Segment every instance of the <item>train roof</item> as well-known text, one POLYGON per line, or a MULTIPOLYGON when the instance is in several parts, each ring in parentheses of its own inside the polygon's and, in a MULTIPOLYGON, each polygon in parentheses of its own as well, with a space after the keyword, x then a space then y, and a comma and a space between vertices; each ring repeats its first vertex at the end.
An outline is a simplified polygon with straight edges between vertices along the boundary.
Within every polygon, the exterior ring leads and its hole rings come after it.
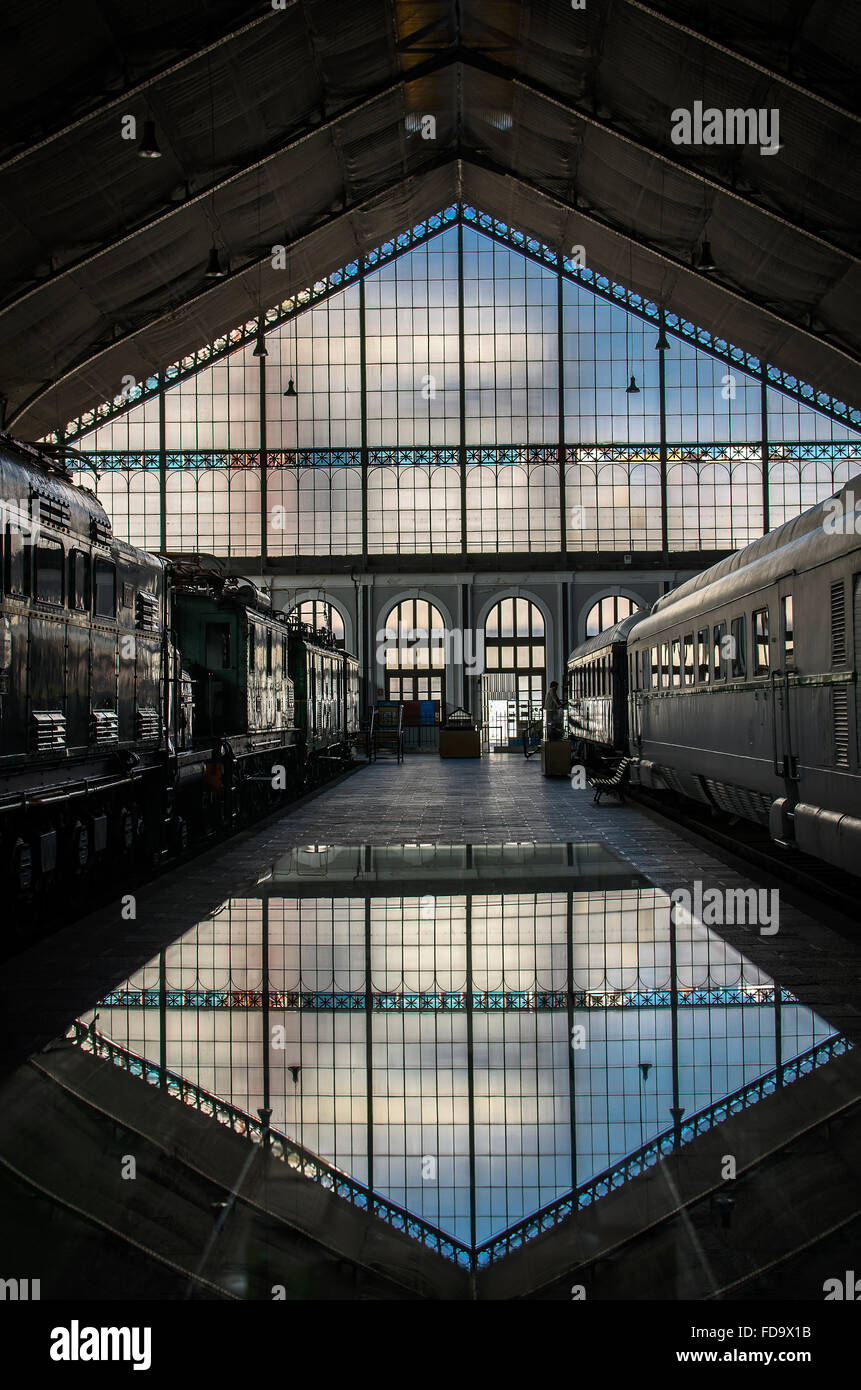
POLYGON ((861 548, 861 479, 850 479, 837 493, 692 578, 656 601, 636 639, 643 640, 672 623, 687 621, 697 613, 734 600, 794 573, 803 573, 839 555, 861 548), (834 498, 844 498, 844 507, 851 502, 846 528, 830 532, 825 529, 826 518, 835 514, 834 498))
POLYGON ((640 610, 621 620, 611 627, 586 640, 570 653, 568 660, 569 665, 576 660, 601 652, 614 645, 620 643, 625 644, 631 629, 648 616, 647 610, 640 610))
MULTIPOLYGON (((88 531, 90 519, 96 520, 108 535, 112 535, 110 520, 104 508, 93 492, 75 484, 69 471, 62 462, 62 457, 44 449, 40 446, 21 442, 4 432, 0 432, 0 497, 10 501, 16 488, 26 487, 26 496, 33 489, 38 497, 48 503, 54 502, 64 504, 68 509, 69 529, 76 534, 83 534, 88 531)), ((47 525, 51 525, 50 507, 43 519, 47 525)))

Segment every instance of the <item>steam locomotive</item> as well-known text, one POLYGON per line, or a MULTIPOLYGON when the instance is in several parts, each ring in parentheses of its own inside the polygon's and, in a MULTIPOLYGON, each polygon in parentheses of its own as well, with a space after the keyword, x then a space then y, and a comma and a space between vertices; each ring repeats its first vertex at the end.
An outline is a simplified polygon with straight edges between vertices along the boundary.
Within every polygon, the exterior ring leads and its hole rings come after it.
POLYGON ((610 753, 629 755, 631 783, 668 791, 769 828, 771 837, 856 874, 861 873, 861 699, 857 680, 861 655, 861 499, 855 479, 830 498, 659 598, 649 614, 636 614, 577 647, 568 661, 569 732, 588 758, 610 753))
POLYGON ((63 462, 43 449, 0 436, 0 883, 14 901, 89 874, 101 864, 132 861, 150 866, 196 839, 239 824, 350 764, 359 721, 359 679, 357 658, 336 649, 332 637, 289 621, 257 587, 194 561, 173 563, 117 540, 101 505, 90 491, 74 486, 63 462))

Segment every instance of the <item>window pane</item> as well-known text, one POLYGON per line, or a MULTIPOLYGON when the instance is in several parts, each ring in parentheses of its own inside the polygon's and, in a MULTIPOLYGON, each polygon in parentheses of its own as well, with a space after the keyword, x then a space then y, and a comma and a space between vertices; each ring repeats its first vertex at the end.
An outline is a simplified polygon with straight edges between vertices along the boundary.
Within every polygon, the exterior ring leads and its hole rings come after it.
POLYGON ((95 560, 94 611, 97 616, 114 617, 116 609, 116 570, 114 565, 102 560, 95 560))

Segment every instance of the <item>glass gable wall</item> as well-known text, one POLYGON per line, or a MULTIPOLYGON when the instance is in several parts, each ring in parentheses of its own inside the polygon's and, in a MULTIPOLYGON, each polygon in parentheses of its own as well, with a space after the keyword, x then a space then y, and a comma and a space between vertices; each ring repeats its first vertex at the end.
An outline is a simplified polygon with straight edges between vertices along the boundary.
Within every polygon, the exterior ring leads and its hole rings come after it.
POLYGON ((147 548, 269 558, 426 553, 717 551, 737 548, 830 493, 861 469, 861 440, 854 412, 823 397, 823 411, 771 384, 780 374, 571 263, 472 210, 453 208, 265 316, 266 356, 254 355, 251 324, 132 391, 138 403, 116 402, 67 427, 62 437, 93 457, 95 471, 82 465, 77 476, 103 500, 119 535, 147 548))

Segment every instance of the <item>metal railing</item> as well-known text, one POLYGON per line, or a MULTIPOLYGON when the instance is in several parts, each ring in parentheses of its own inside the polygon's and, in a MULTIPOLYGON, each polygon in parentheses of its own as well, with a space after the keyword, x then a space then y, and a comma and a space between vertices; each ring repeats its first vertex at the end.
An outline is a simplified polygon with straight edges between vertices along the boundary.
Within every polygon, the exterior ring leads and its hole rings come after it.
POLYGON ((842 1035, 836 1034, 824 1042, 691 1116, 688 1120, 663 1132, 641 1148, 592 1178, 582 1185, 476 1248, 475 1263, 477 1268, 487 1267, 539 1235, 646 1171, 666 1155, 733 1115, 742 1111, 780 1088, 797 1080, 826 1062, 853 1049, 853 1044, 842 1035))
POLYGON ((96 1032, 94 1028, 77 1021, 73 1024, 74 1042, 84 1050, 107 1058, 120 1067, 259 1145, 268 1134, 270 1155, 358 1208, 378 1218, 462 1268, 481 1270, 653 1167, 662 1157, 779 1089, 853 1049, 853 1043, 838 1033, 806 1052, 698 1112, 678 1126, 666 1130, 632 1154, 474 1249, 379 1195, 289 1138, 184 1078, 133 1053, 96 1032))
POLYGON ((286 1163, 291 1169, 351 1203, 354 1207, 376 1217, 464 1269, 472 1266, 472 1255, 469 1247, 418 1217, 375 1193, 342 1171, 329 1164, 288 1137, 238 1108, 216 1097, 194 1083, 133 1053, 77 1020, 73 1026, 75 1043, 84 1050, 107 1059, 130 1074, 166 1091, 169 1095, 257 1144, 263 1144, 267 1136, 270 1156, 286 1163))

